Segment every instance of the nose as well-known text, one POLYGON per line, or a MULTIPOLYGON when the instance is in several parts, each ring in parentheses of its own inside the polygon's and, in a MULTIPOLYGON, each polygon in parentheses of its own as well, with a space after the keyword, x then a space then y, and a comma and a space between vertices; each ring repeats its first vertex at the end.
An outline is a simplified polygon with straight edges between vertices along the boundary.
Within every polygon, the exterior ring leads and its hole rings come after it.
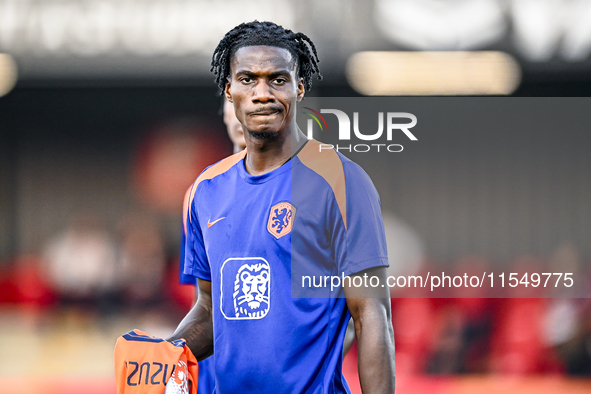
POLYGON ((253 91, 252 101, 258 103, 263 103, 274 102, 275 100, 271 87, 266 80, 260 79, 256 84, 253 91))

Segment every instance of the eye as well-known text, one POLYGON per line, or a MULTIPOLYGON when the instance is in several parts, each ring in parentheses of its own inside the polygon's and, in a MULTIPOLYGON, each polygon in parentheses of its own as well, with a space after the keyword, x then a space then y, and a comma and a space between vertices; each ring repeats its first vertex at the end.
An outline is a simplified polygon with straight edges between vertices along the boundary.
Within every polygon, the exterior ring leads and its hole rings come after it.
POLYGON ((273 82, 278 85, 284 85, 287 81, 286 79, 282 78, 276 78, 273 82))
POLYGON ((248 83, 252 82, 252 79, 249 77, 243 77, 239 78, 239 81, 243 83, 248 83))

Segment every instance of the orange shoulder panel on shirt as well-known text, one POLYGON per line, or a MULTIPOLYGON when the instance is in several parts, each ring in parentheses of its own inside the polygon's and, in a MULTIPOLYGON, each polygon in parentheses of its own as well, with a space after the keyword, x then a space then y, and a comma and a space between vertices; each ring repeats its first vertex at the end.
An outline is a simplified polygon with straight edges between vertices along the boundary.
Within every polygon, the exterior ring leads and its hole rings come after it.
POLYGON ((338 155, 334 149, 324 149, 320 150, 321 143, 315 140, 310 140, 298 154, 297 156, 304 165, 325 179, 332 189, 344 222, 345 228, 347 228, 346 203, 346 186, 343 165, 338 155))
POLYGON ((239 161, 244 158, 246 154, 246 149, 240 152, 228 157, 213 165, 200 174, 199 176, 191 187, 191 189, 187 203, 187 217, 189 209, 192 205, 197 187, 201 181, 211 179, 227 171, 239 161))

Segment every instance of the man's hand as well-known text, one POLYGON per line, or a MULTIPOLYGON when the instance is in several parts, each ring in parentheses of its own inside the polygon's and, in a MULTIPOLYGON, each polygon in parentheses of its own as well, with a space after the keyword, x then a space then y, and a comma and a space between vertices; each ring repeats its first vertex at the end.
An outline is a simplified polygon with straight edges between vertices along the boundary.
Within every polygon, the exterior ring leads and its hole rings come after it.
POLYGON ((169 341, 184 338, 188 347, 190 348, 194 356, 200 361, 208 357, 213 354, 213 334, 212 311, 211 286, 211 282, 206 280, 198 279, 197 283, 198 297, 197 302, 181 322, 174 333, 167 340, 169 341))
POLYGON ((386 285, 387 267, 376 267, 357 273, 351 277, 365 275, 378 277, 381 284, 377 287, 358 288, 345 285, 344 289, 347 300, 347 304, 354 321, 355 328, 358 344, 358 363, 360 383, 363 393, 395 393, 394 335, 392 325, 389 289, 386 285))

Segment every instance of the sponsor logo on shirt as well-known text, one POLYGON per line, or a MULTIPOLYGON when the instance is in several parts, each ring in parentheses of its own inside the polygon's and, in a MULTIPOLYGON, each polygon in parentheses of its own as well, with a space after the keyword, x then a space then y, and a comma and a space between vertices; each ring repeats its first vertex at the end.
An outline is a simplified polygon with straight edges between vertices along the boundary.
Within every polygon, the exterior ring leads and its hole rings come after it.
POLYGON ((218 222, 226 218, 227 217, 223 217, 218 219, 211 222, 210 222, 208 218, 208 222, 207 224, 208 228, 210 228, 218 222))
POLYGON ((225 318, 229 320, 237 320, 260 319, 266 316, 269 311, 270 305, 270 287, 271 271, 269 263, 262 258, 232 258, 227 260, 222 264, 221 271, 221 301, 220 305, 221 311, 225 318))

